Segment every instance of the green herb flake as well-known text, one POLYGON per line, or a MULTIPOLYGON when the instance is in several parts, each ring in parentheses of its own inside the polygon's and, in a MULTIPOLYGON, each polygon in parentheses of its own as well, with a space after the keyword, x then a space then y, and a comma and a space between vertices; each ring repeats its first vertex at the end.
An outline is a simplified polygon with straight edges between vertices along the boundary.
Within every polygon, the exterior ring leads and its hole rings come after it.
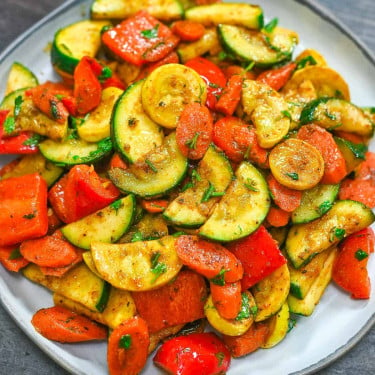
POLYGON ((224 357, 225 359, 225 354, 222 352, 218 352, 214 354, 216 355, 215 356, 218 360, 218 367, 221 367, 223 363, 224 357))
POLYGON ((33 135, 22 143, 25 146, 31 146, 29 147, 37 146, 43 138, 42 136, 38 134, 35 134, 33 135))
POLYGON ((188 148, 192 149, 196 149, 198 137, 199 137, 199 132, 195 132, 195 133, 192 139, 185 142, 185 144, 188 148))
POLYGON ((12 116, 8 116, 5 120, 3 124, 3 128, 5 133, 8 134, 13 133, 15 130, 16 125, 15 124, 15 118, 12 116))
POLYGON ((179 231, 174 233, 173 232, 172 237, 176 237, 174 238, 181 236, 181 235, 185 235, 186 233, 182 231, 179 231))
POLYGON ((51 109, 51 114, 53 118, 53 119, 57 119, 61 118, 61 116, 58 109, 57 104, 58 103, 54 100, 52 100, 50 101, 51 109))
POLYGON ((122 336, 119 341, 119 348, 128 349, 131 347, 132 339, 130 334, 126 334, 122 336))
POLYGON ((293 180, 296 181, 300 180, 299 179, 299 175, 297 173, 293 172, 289 173, 287 173, 285 174, 293 180))
POLYGON ((368 253, 361 249, 358 249, 355 253, 355 258, 360 261, 361 261, 367 258, 368 257, 368 253))
POLYGON ((193 180, 194 178, 197 181, 201 181, 202 179, 200 175, 199 174, 196 169, 193 169, 191 175, 193 180))
POLYGON ((328 201, 325 201, 319 205, 317 209, 317 212, 321 215, 322 215, 329 211, 332 207, 332 202, 328 201))
POLYGON ((224 195, 226 193, 224 192, 216 192, 214 187, 211 182, 209 182, 209 186, 205 191, 202 197, 201 202, 202 203, 207 202, 210 198, 215 197, 219 197, 224 195))
POLYGON ((104 66, 102 69, 101 73, 98 77, 98 80, 102 83, 109 78, 111 78, 113 73, 111 68, 107 66, 104 66))
POLYGON ((158 31, 160 24, 157 24, 151 29, 142 30, 141 33, 142 37, 146 38, 147 39, 153 39, 158 37, 158 31))
POLYGON ((250 190, 255 192, 259 192, 259 190, 260 189, 256 188, 256 183, 253 179, 249 178, 247 178, 246 182, 244 184, 245 187, 250 190))
POLYGON ((151 257, 151 272, 155 274, 155 276, 151 283, 154 283, 156 280, 158 278, 164 273, 167 271, 167 267, 165 263, 159 262, 159 260, 161 253, 159 252, 155 252, 157 253, 153 253, 151 257))
POLYGON ((328 112, 328 111, 327 109, 324 113, 324 115, 328 118, 333 121, 337 120, 337 116, 333 114, 328 112))
POLYGON ((221 61, 225 60, 228 56, 228 54, 224 51, 220 51, 218 55, 218 59, 221 61))
POLYGON ((116 211, 116 213, 117 213, 119 209, 123 206, 123 204, 121 200, 117 200, 113 202, 110 205, 110 207, 116 211))
POLYGON ((222 268, 218 274, 211 279, 210 278, 210 282, 211 282, 216 285, 223 286, 225 285, 225 273, 229 271, 223 268, 222 268))
POLYGON ((345 229, 334 227, 331 231, 329 240, 331 241, 329 242, 334 242, 336 239, 339 240, 343 239, 346 233, 345 229))
POLYGON ((281 113, 283 116, 289 118, 292 122, 292 116, 290 112, 286 110, 282 111, 281 112, 281 113))
POLYGON ((57 100, 61 101, 65 96, 61 94, 56 94, 55 96, 57 100))
POLYGON ((21 110, 21 108, 23 101, 23 97, 21 95, 16 97, 14 102, 15 104, 14 111, 14 115, 16 118, 19 114, 21 110))
POLYGON ((150 160, 146 159, 145 162, 154 173, 157 173, 158 171, 158 170, 150 160))
POLYGON ((308 65, 317 65, 317 61, 315 60, 313 56, 309 55, 298 61, 296 69, 297 70, 304 68, 308 65))
POLYGON ((287 333, 288 333, 296 326, 297 320, 294 318, 290 318, 288 322, 288 328, 287 333))
POLYGON ((132 128, 133 126, 134 128, 137 122, 137 119, 134 117, 130 117, 128 120, 128 126, 132 128))
POLYGON ((253 61, 251 62, 244 68, 246 72, 249 71, 251 71, 255 65, 255 62, 253 61))
POLYGON ((343 99, 344 97, 341 91, 339 90, 335 90, 335 92, 334 97, 343 99))
POLYGON ((33 213, 31 213, 23 215, 23 218, 30 220, 34 218, 35 218, 36 215, 35 212, 33 213))
POLYGON ((278 24, 278 18, 275 18, 273 19, 263 27, 263 31, 265 31, 267 33, 272 33, 278 24))
POLYGON ((132 237, 131 240, 131 242, 134 242, 143 241, 144 237, 143 239, 143 234, 140 232, 135 232, 132 237))
POLYGON ((9 260, 13 260, 17 259, 22 258, 22 255, 20 251, 20 247, 18 247, 11 251, 11 252, 8 258, 9 260))
POLYGON ((348 148, 349 148, 356 158, 363 159, 363 160, 365 159, 365 155, 368 149, 368 147, 364 144, 356 144, 352 142, 348 141, 346 141, 346 144, 348 148))
POLYGON ((194 186, 193 182, 189 181, 191 182, 189 182, 182 186, 181 191, 182 192, 186 191, 188 189, 193 187, 194 186))
POLYGON ((249 303, 250 303, 248 294, 246 293, 242 293, 242 300, 241 309, 236 318, 234 319, 238 321, 245 319, 248 319, 251 315, 251 311, 249 303))

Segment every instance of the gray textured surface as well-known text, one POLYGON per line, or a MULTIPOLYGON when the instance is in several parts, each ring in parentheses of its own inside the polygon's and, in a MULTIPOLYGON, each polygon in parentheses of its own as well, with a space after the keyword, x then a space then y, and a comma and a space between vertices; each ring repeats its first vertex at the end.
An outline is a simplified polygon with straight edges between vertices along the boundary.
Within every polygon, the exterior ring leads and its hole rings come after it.
MULTIPOLYGON (((67 374, 28 339, 8 315, 0 305, 0 374, 25 375, 63 375, 67 374)), ((61 4, 63 0, 1 0, 0 35, 0 51, 4 49, 11 41, 54 8, 61 4)), ((351 29, 375 53, 375 0, 319 0, 315 2, 325 6, 351 29)), ((323 370, 316 373, 320 375, 345 375, 343 374, 370 375, 375 374, 375 326, 352 350, 323 370)), ((290 355, 298 355, 296 352, 290 355)), ((370 77, 375 81, 375 77, 370 77)), ((278 375, 276 370, 274 375, 278 375)))

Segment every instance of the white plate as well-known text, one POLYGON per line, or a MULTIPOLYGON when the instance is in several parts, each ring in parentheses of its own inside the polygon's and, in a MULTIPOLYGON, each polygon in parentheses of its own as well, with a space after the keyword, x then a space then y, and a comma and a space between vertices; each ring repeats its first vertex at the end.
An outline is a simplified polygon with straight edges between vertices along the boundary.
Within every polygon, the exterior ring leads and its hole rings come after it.
MULTIPOLYGON (((311 317, 298 319, 297 325, 278 347, 267 350, 260 350, 243 359, 233 360, 229 374, 240 374, 275 375, 275 367, 278 375, 295 373, 306 374, 313 372, 335 359, 358 341, 375 321, 375 287, 369 301, 354 301, 331 284, 311 317)), ((352 41, 344 27, 335 25, 328 15, 318 14, 314 5, 303 5, 299 2, 288 0, 257 1, 263 8, 268 19, 278 17, 281 25, 298 31, 301 41, 298 51, 306 47, 318 49, 325 56, 330 66, 342 74, 350 85, 353 103, 363 106, 375 105, 375 86, 370 78, 375 76, 375 60, 358 41, 352 41)), ((104 343, 96 344, 62 345, 51 342, 36 334, 30 323, 30 319, 33 313, 40 308, 52 305, 51 294, 43 288, 31 283, 19 275, 9 273, 0 266, 0 299, 4 306, 28 336, 60 365, 72 373, 86 375, 90 374, 101 375, 107 374, 106 355, 106 347, 104 343)), ((3 93, 9 67, 13 61, 17 60, 30 67, 42 82, 48 79, 56 79, 51 67, 48 53, 44 52, 57 28, 68 24, 88 16, 88 11, 91 0, 69 1, 16 40, 0 57, 0 93, 3 93)), ((151 375, 159 373, 150 360, 143 374, 151 375)), ((375 260, 370 258, 369 265, 370 275, 375 275, 375 260)), ((0 165, 8 161, 9 157, 1 156, 0 165)), ((374 142, 370 148, 374 150, 374 142)))

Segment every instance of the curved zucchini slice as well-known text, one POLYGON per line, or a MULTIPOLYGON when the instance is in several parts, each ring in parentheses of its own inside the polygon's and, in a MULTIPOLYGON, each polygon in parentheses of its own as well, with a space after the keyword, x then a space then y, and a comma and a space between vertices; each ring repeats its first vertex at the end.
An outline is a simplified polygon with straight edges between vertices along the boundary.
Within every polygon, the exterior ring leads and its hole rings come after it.
POLYGON ((205 26, 222 24, 237 25, 252 29, 262 29, 264 22, 263 11, 259 6, 255 5, 236 3, 220 3, 216 4, 212 4, 193 7, 185 11, 185 17, 186 19, 204 24, 205 26))
POLYGON ((15 166, 8 172, 3 175, 1 179, 5 179, 11 177, 15 177, 33 173, 38 172, 44 179, 49 187, 53 185, 57 181, 64 171, 63 169, 48 161, 39 153, 22 156, 19 160, 16 166, 15 166))
POLYGON ((336 202, 333 207, 322 217, 308 223, 293 225, 289 230, 285 245, 286 252, 294 267, 298 269, 309 262, 313 257, 337 243, 343 238, 351 234, 367 227, 373 223, 375 219, 374 213, 370 209, 360 202, 348 200, 344 200, 336 202))
POLYGON ((301 113, 300 120, 302 125, 314 122, 315 123, 327 129, 334 129, 353 133, 364 136, 372 136, 374 129, 374 125, 368 117, 364 113, 362 109, 347 101, 342 99, 322 97, 312 101, 305 106, 301 113))
POLYGON ((178 0, 141 0, 143 1, 135 0, 96 0, 92 3, 91 10, 91 17, 94 19, 118 19, 122 20, 131 16, 141 10, 145 10, 151 15, 162 21, 169 21, 182 18, 184 11, 183 7, 178 0))
POLYGON ((77 221, 64 226, 61 230, 65 238, 74 245, 84 249, 89 250, 92 242, 98 242, 111 243, 115 242, 127 231, 133 220, 135 212, 135 207, 136 203, 133 194, 114 202, 103 209, 100 210, 77 221))
POLYGON ((218 35, 224 49, 241 60, 254 62, 256 66, 263 67, 267 67, 288 60, 290 60, 295 46, 298 42, 298 36, 295 32, 282 28, 276 27, 272 33, 268 34, 258 31, 253 31, 242 27, 225 24, 220 24, 218 27, 218 35))
POLYGON ((165 194, 180 183, 185 176, 188 166, 187 159, 180 151, 176 142, 175 131, 165 138, 164 144, 147 155, 143 160, 131 165, 127 170, 116 168, 109 170, 109 176, 115 185, 124 192, 132 193, 142 197, 151 197, 165 194))
POLYGON ((175 244, 176 238, 172 236, 167 236, 160 239, 151 241, 140 241, 131 243, 119 244, 107 244, 99 242, 92 243, 91 250, 94 262, 98 271, 104 279, 117 288, 132 291, 144 291, 160 287, 173 279, 178 273, 182 267, 182 263, 178 257, 175 248, 175 244))
POLYGON ((0 105, 0 109, 3 110, 7 110, 11 112, 15 111, 14 110, 15 104, 15 99, 20 96, 21 96, 24 101, 25 95, 25 91, 26 91, 28 87, 24 87, 26 88, 21 88, 11 92, 4 97, 0 105))
POLYGON ((108 154, 112 149, 112 143, 110 138, 106 138, 96 143, 89 143, 83 140, 71 138, 73 139, 68 139, 63 142, 58 142, 48 139, 40 143, 39 146, 40 151, 46 159, 56 164, 65 166, 70 165, 95 163, 108 154))
POLYGON ((187 104, 195 102, 205 103, 207 95, 207 85, 200 75, 192 69, 186 66, 179 64, 165 64, 152 71, 150 75, 145 79, 142 89, 142 104, 145 111, 153 121, 167 128, 176 128, 179 117, 181 113, 187 104))
POLYGON ((102 91, 101 100, 100 104, 90 113, 88 117, 81 125, 77 127, 77 131, 80 138, 85 141, 90 142, 98 142, 103 139, 109 137, 111 133, 110 128, 111 118, 113 109, 116 102, 119 97, 124 91, 120 89, 115 87, 107 87, 102 91))
POLYGON ((289 308, 291 313, 293 313, 305 316, 310 316, 313 312, 316 306, 319 302, 325 290, 331 279, 333 266, 338 253, 337 249, 335 247, 329 254, 320 272, 315 279, 308 292, 303 299, 299 299, 292 295, 288 295, 288 302, 289 308))
POLYGON ((115 149, 131 163, 133 163, 157 147, 162 145, 164 136, 161 127, 152 120, 145 112, 142 105, 142 88, 145 81, 139 81, 128 87, 118 100, 113 110, 113 115, 111 121, 112 135, 112 139, 115 149))
POLYGON ((76 66, 81 58, 85 56, 95 57, 99 50, 101 45, 101 31, 104 26, 110 25, 109 21, 102 21, 84 20, 69 25, 57 31, 54 37, 51 50, 51 61, 58 69, 70 74, 73 74, 76 66))
POLYGON ((25 88, 34 87, 38 85, 38 79, 27 67, 22 64, 18 62, 14 62, 12 65, 8 75, 7 83, 6 87, 5 94, 6 95, 17 90, 25 88))
POLYGON ((339 185, 321 185, 319 184, 313 188, 308 190, 303 191, 303 193, 300 206, 295 210, 293 212, 291 217, 293 224, 298 224, 305 223, 311 221, 320 217, 331 209, 339 191, 339 185))
POLYGON ((352 172, 359 164, 365 160, 365 155, 368 149, 368 147, 364 143, 357 144, 345 139, 338 137, 333 137, 339 149, 345 160, 346 170, 348 174, 352 172))
POLYGON ((163 217, 168 221, 175 225, 183 227, 197 227, 202 225, 206 220, 213 207, 217 202, 219 198, 213 198, 206 201, 203 198, 208 189, 212 186, 216 192, 224 192, 233 179, 233 174, 231 166, 225 155, 217 150, 215 146, 211 145, 204 156, 199 163, 197 170, 193 173, 191 181, 191 187, 181 193, 171 202, 163 213, 163 217))
POLYGON ((245 161, 241 163, 235 173, 236 178, 230 185, 211 215, 199 231, 199 235, 209 239, 226 242, 245 237, 255 231, 259 226, 267 215, 270 205, 270 197, 266 181, 260 172, 251 164, 245 161))
POLYGON ((109 297, 110 286, 107 282, 100 278, 92 272, 89 269, 84 263, 80 263, 61 277, 53 276, 45 276, 37 265, 31 264, 23 269, 23 275, 27 278, 34 282, 42 285, 48 289, 81 304, 90 310, 102 312, 105 308, 109 297))
POLYGON ((276 314, 282 307, 288 296, 290 288, 290 273, 287 264, 284 264, 259 282, 253 287, 251 288, 258 310, 255 320, 257 322, 262 321, 276 314))

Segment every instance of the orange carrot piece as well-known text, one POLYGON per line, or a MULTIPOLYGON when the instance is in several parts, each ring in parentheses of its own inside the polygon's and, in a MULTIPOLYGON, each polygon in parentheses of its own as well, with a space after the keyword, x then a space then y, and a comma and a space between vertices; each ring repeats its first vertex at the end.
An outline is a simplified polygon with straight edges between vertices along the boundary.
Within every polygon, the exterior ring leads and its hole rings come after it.
POLYGON ((147 360, 148 353, 148 349, 150 341, 147 324, 139 315, 126 320, 116 327, 111 333, 108 340, 107 360, 109 372, 112 375, 126 375, 124 374, 134 375, 139 374, 145 365, 147 360))
POLYGON ((212 279, 217 281, 235 282, 241 279, 243 275, 243 268, 241 263, 234 254, 218 243, 214 243, 199 239, 197 236, 189 235, 182 235, 178 237, 175 245, 177 253, 183 264, 194 270, 209 279, 212 279))
POLYGON ((86 317, 73 312, 66 308, 61 306, 54 306, 52 307, 38 310, 33 316, 31 322, 37 332, 39 333, 47 339, 64 343, 68 342, 69 343, 82 342, 96 340, 105 340, 107 337, 107 329, 86 317))
POLYGON ((297 138, 305 141, 318 149, 322 156, 324 161, 324 174, 321 183, 326 184, 337 184, 347 175, 345 160, 336 143, 333 138, 332 134, 320 126, 314 124, 310 124, 301 127, 297 134, 297 138))
POLYGON ((51 234, 57 230, 58 228, 62 226, 62 222, 54 211, 50 206, 47 211, 48 219, 48 234, 51 234))
POLYGON ((132 295, 139 315, 147 322, 150 334, 156 332, 164 328, 187 323, 204 317, 204 305, 207 294, 207 288, 203 277, 189 270, 179 272, 174 281, 154 290, 139 292, 133 292, 132 295))
POLYGON ((124 169, 124 170, 128 168, 128 166, 124 160, 121 157, 118 153, 114 153, 110 161, 109 169, 116 168, 124 169))
POLYGON ((283 210, 289 212, 293 211, 300 206, 302 197, 302 191, 291 189, 282 185, 274 178, 272 174, 268 174, 267 180, 268 186, 275 204, 283 210))
POLYGON ((216 104, 216 110, 228 116, 233 114, 240 101, 241 97, 242 85, 243 81, 243 77, 239 75, 232 75, 228 80, 226 86, 223 91, 223 92, 216 104))
POLYGON ((153 200, 141 200, 141 206, 147 211, 151 213, 158 213, 163 212, 168 205, 169 203, 169 201, 165 199, 155 199, 153 200))
POLYGON ((187 104, 181 114, 176 129, 176 135, 177 143, 181 152, 187 157, 191 159, 199 159, 203 157, 209 146, 212 140, 213 124, 211 113, 207 107, 196 102, 187 104))
POLYGON ((246 333, 240 336, 231 336, 223 335, 223 340, 226 345, 234 358, 241 357, 257 350, 266 340, 269 333, 269 326, 265 323, 253 323, 249 329, 246 333))
POLYGON ((240 311, 242 306, 241 285, 241 281, 231 283, 226 283, 223 285, 218 285, 211 282, 210 285, 210 289, 213 302, 221 317, 228 319, 235 319, 240 311))
POLYGON ((271 207, 267 215, 266 219, 268 223, 272 226, 277 227, 281 227, 287 225, 291 216, 291 212, 289 212, 277 207, 271 207))
POLYGON ((29 264, 29 260, 28 262, 19 252, 19 248, 16 246, 0 246, 0 263, 8 270, 13 272, 17 272, 24 267, 29 264))
POLYGON ((260 82, 268 85, 272 88, 277 91, 281 89, 287 82, 290 78, 297 67, 297 63, 290 63, 279 68, 268 70, 261 73, 256 79, 256 80, 260 82))
POLYGON ((66 266, 60 267, 45 267, 41 266, 39 267, 42 273, 46 276, 52 276, 61 277, 65 274, 71 269, 79 263, 83 261, 83 259, 82 255, 84 251, 83 249, 78 249, 77 247, 77 258, 70 264, 66 266))
POLYGON ((224 74, 227 79, 234 75, 239 75, 246 79, 256 80, 256 75, 253 71, 249 71, 244 68, 243 68, 238 65, 229 65, 229 66, 222 68, 222 70, 224 74))
POLYGON ((77 257, 76 248, 63 238, 62 231, 58 230, 51 235, 40 238, 28 240, 25 241, 21 244, 20 249, 21 254, 29 261, 41 266, 48 267, 62 267, 71 264, 77 257))
POLYGON ((198 40, 204 35, 205 31, 205 27, 200 23, 188 20, 180 20, 173 23, 171 28, 173 32, 174 33, 178 36, 179 36, 182 41, 190 41, 190 42, 198 40))

